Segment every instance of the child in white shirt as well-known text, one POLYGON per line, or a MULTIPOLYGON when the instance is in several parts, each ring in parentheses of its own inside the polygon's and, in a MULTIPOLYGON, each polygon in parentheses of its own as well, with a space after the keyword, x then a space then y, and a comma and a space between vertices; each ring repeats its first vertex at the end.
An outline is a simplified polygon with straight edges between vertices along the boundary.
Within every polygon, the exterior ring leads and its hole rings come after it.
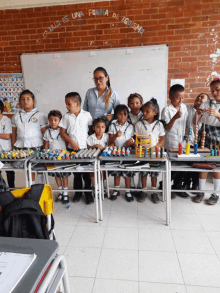
MULTIPOLYGON (((17 149, 29 149, 38 150, 42 149, 43 145, 43 135, 47 128, 48 124, 46 115, 38 111, 35 107, 35 97, 33 93, 28 90, 24 90, 20 95, 19 100, 20 106, 21 104, 22 109, 17 112, 12 118, 12 136, 11 141, 12 145, 12 149, 16 148, 17 149)), ((38 173, 38 181, 43 184, 43 175, 38 173)), ((35 177, 32 173, 32 184, 35 184, 35 177)))
MULTIPOLYGON (((108 144, 109 138, 109 134, 107 133, 105 133, 106 127, 106 123, 104 119, 102 118, 95 118, 93 122, 93 129, 95 132, 95 133, 89 136, 87 140, 87 143, 88 149, 93 148, 98 148, 102 150, 106 149, 105 148, 108 144)), ((94 173, 90 173, 90 177, 92 182, 93 187, 92 185, 93 190, 95 189, 94 186, 95 186, 94 177, 94 173)))
MULTIPOLYGON (((51 110, 48 115, 49 127, 50 128, 45 131, 43 139, 44 141, 44 149, 57 150, 62 149, 60 150, 65 150, 66 146, 65 142, 60 135, 60 129, 58 125, 59 125, 61 118, 62 120, 62 115, 60 111, 56 110, 51 110)), ((57 201, 62 201, 63 204, 68 203, 69 203, 68 188, 68 177, 72 174, 68 172, 49 172, 48 175, 54 177, 56 181, 58 188, 60 191, 56 200, 57 201)))
MULTIPOLYGON (((120 104, 115 108, 115 112, 114 115, 116 119, 112 121, 110 125, 108 133, 109 133, 109 144, 112 145, 112 144, 118 147, 130 147, 134 146, 134 142, 133 138, 134 132, 134 128, 132 124, 130 124, 127 120, 129 111, 127 106, 122 104, 120 104)), ((114 182, 115 190, 114 189, 110 198, 112 200, 116 200, 120 193, 120 192, 116 189, 120 187, 120 180, 121 174, 125 179, 125 184, 126 188, 130 188, 130 177, 132 176, 132 172, 126 172, 114 171, 110 174, 115 177, 114 178, 114 182)), ((129 202, 133 201, 134 199, 130 191, 126 191, 125 194, 125 199, 129 202)))
MULTIPOLYGON (((152 98, 151 100, 144 104, 142 108, 143 114, 143 119, 135 124, 135 135, 151 135, 151 144, 152 150, 154 153, 157 147, 162 147, 164 146, 165 134, 165 130, 163 124, 159 120, 159 106, 156 99, 152 98)), ((142 182, 142 188, 146 190, 147 176, 150 173, 151 177, 151 179, 152 189, 156 189, 157 179, 159 173, 157 172, 141 172, 142 178, 141 176, 142 182)), ((152 191, 151 198, 154 203, 159 203, 160 201, 158 196, 157 193, 153 192, 152 191)), ((138 199, 139 202, 143 202, 145 198, 145 195, 143 191, 139 196, 138 199)))
MULTIPOLYGON (((6 152, 11 151, 11 140, 12 128, 11 119, 6 116, 3 116, 4 106, 3 102, 0 99, 0 150, 1 152, 5 151, 6 152)), ((14 171, 6 171, 6 174, 9 188, 14 188, 15 186, 15 175, 14 171)))
MULTIPOLYGON (((87 141, 89 129, 89 126, 92 125, 92 117, 89 112, 85 111, 81 108, 81 98, 78 92, 69 92, 65 97, 65 101, 68 112, 63 116, 59 124, 60 128, 61 137, 68 143, 68 150, 73 151, 77 151, 84 148, 87 148, 87 141)), ((90 178, 89 173, 83 172, 85 173, 74 173, 74 189, 83 190, 82 180, 82 176, 85 184, 84 189, 91 189, 91 182, 90 178)), ((85 192, 86 204, 90 204, 94 202, 94 199, 91 192, 85 192)), ((73 198, 73 202, 78 202, 82 196, 82 192, 76 191, 73 198)))
MULTIPOLYGON (((165 132, 166 130, 165 139, 165 147, 167 150, 172 149, 178 149, 179 143, 184 143, 184 137, 186 133, 186 124, 188 113, 186 105, 182 103, 184 96, 184 89, 183 85, 175 84, 170 88, 169 93, 170 104, 164 107, 161 114, 161 120, 163 120, 165 124, 165 132)), ((181 172, 171 172, 171 178, 174 182, 173 189, 182 189, 182 182, 187 173, 181 172)), ((180 192, 176 194, 182 197, 188 197, 189 195, 185 192, 180 192)), ((177 195, 172 192, 171 197, 173 198, 177 195)))

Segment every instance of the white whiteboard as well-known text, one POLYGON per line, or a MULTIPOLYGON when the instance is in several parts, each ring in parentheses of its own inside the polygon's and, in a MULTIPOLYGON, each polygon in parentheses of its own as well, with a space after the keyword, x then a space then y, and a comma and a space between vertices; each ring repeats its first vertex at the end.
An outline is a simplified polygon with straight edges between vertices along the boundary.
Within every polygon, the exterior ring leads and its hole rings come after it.
POLYGON ((167 103, 167 81, 168 59, 168 46, 164 45, 159 45, 155 46, 147 46, 126 48, 112 49, 94 50, 53 53, 27 54, 22 54, 21 57, 22 68, 24 77, 25 88, 30 90, 35 94, 36 100, 36 107, 41 111, 46 114, 53 109, 59 109, 63 114, 67 111, 65 105, 65 95, 69 92, 75 91, 81 95, 83 102, 87 90, 95 86, 93 80, 93 71, 99 66, 104 67, 107 71, 110 77, 111 87, 118 92, 122 104, 127 104, 127 99, 130 94, 135 92, 141 94, 145 102, 153 97, 157 99, 160 106, 160 111, 167 103))

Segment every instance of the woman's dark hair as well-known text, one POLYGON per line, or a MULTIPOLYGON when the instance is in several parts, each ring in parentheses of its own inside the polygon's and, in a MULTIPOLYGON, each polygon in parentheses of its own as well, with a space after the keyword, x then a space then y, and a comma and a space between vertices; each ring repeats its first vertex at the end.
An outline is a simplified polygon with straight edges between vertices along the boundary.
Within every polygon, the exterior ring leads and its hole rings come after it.
POLYGON ((61 120, 62 119, 62 115, 60 111, 58 110, 51 110, 48 115, 48 119, 52 116, 57 117, 61 120))
POLYGON ((118 105, 117 105, 114 111, 114 119, 117 119, 117 113, 121 111, 123 111, 125 112, 123 113, 128 115, 129 114, 129 110, 127 106, 124 104, 120 104, 118 105))
POLYGON ((105 108, 106 110, 109 106, 109 104, 112 92, 110 82, 110 78, 106 70, 107 69, 105 69, 102 67, 98 67, 94 70, 93 74, 95 74, 95 72, 99 71, 103 72, 103 73, 105 76, 106 78, 108 75, 108 80, 106 84, 107 84, 108 88, 108 92, 106 93, 104 98, 105 104, 105 108))
POLYGON ((33 101, 35 101, 35 97, 33 93, 29 90, 27 90, 29 89, 25 90, 20 93, 19 100, 20 102, 21 97, 26 94, 28 94, 32 97, 33 101))
POLYGON ((133 98, 138 98, 140 101, 142 105, 143 103, 143 99, 141 95, 137 93, 132 93, 134 94, 130 94, 128 98, 128 107, 130 102, 133 98))
POLYGON ((93 120, 93 125, 92 123, 93 129, 96 125, 97 124, 100 122, 104 123, 106 128, 106 123, 104 119, 102 118, 97 118, 93 120))
POLYGON ((219 78, 215 78, 210 84, 210 87, 213 85, 220 83, 220 79, 219 78))
POLYGON ((142 107, 142 112, 145 107, 149 107, 149 106, 153 107, 154 110, 157 110, 157 113, 154 117, 154 121, 157 120, 159 120, 159 116, 160 112, 158 102, 157 104, 157 99, 153 98, 151 100, 145 103, 142 107))

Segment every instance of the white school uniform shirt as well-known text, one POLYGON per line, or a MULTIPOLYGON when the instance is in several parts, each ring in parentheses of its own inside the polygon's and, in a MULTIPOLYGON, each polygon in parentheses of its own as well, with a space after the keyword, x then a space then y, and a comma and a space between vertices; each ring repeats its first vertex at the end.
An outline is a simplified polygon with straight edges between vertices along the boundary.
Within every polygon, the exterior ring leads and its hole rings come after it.
POLYGON ((26 112, 23 110, 21 110, 15 114, 12 118, 12 127, 16 127, 17 129, 17 140, 14 145, 19 148, 25 148, 38 147, 43 145, 43 139, 42 135, 41 128, 48 126, 48 121, 46 115, 40 112, 35 108, 30 111, 31 112, 26 112))
POLYGON ((151 147, 153 147, 158 143, 159 139, 160 136, 164 136, 165 134, 165 130, 163 124, 159 121, 157 120, 152 123, 149 123, 144 119, 140 121, 135 125, 135 135, 151 135, 151 147))
POLYGON ((133 125, 135 126, 138 121, 139 121, 143 118, 143 114, 141 110, 137 115, 133 115, 130 111, 129 113, 129 117, 133 125))
MULTIPOLYGON (((194 146, 194 142, 195 134, 194 135, 195 129, 195 125, 193 123, 193 119, 195 115, 196 111, 197 112, 193 105, 188 105, 187 108, 188 114, 187 123, 186 123, 188 130, 191 126, 192 132, 191 136, 190 134, 189 137, 189 141, 191 146, 194 146)), ((198 131, 201 127, 202 125, 201 118, 199 122, 197 122, 198 127, 198 131)))
POLYGON ((61 149, 65 150, 66 149, 66 145, 65 142, 60 135, 60 128, 56 129, 55 129, 50 128, 45 131, 43 139, 44 140, 49 142, 49 149, 52 150, 61 149))
MULTIPOLYGON (((168 131, 165 131, 166 135, 165 136, 165 148, 168 149, 173 149, 173 148, 177 149, 179 144, 183 142, 183 139, 185 134, 187 117, 188 117, 188 113, 187 108, 185 104, 181 103, 180 108, 180 110, 182 114, 181 118, 177 119, 174 123, 172 128, 168 131)), ((161 120, 165 121, 167 125, 173 117, 177 112, 177 109, 170 102, 170 104, 164 107, 161 114, 161 120)))
POLYGON ((104 147, 108 145, 109 137, 110 136, 106 133, 104 133, 101 139, 102 140, 97 139, 95 132, 94 134, 90 135, 87 140, 87 144, 88 146, 92 146, 98 144, 104 147))
MULTIPOLYGON (((92 117, 90 113, 81 109, 79 114, 76 117, 75 115, 68 112, 62 118, 59 124, 59 126, 65 129, 66 129, 68 136, 75 142, 79 145, 80 149, 85 148, 87 148, 87 140, 88 136, 89 126, 92 125, 92 117)), ((68 144, 68 146, 71 150, 72 148, 71 144, 68 144)))
MULTIPOLYGON (((4 115, 0 121, 0 133, 3 134, 11 134, 12 132, 12 128, 11 119, 4 115)), ((11 149, 11 139, 0 139, 0 151, 10 151, 11 149)))
MULTIPOLYGON (((209 116, 207 112, 201 117, 200 121, 208 125, 220 127, 220 122, 217 118, 213 116, 209 116)), ((220 111, 220 103, 217 103, 216 100, 212 99, 214 100, 207 101, 203 103, 200 107, 202 109, 207 109, 211 107, 211 108, 216 109, 217 112, 220 111)))
POLYGON ((113 120, 109 127, 109 129, 108 133, 110 134, 114 134, 115 135, 120 129, 122 133, 121 137, 117 137, 115 141, 115 146, 120 147, 121 147, 125 146, 127 141, 133 137, 134 133, 134 126, 126 121, 124 125, 119 125, 117 120, 113 120))

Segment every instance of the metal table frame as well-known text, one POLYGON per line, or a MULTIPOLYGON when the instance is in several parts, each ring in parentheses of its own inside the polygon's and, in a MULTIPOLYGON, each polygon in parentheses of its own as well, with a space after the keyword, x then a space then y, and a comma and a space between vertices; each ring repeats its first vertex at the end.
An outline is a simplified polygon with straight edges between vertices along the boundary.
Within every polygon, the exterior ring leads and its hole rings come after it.
MULTIPOLYGON (((170 206, 171 204, 171 197, 169 192, 168 194, 169 178, 169 174, 168 170, 169 166, 168 162, 167 155, 168 154, 164 153, 164 158, 140 158, 136 155, 132 154, 130 156, 120 157, 115 156, 117 157, 100 156, 99 159, 98 163, 99 175, 99 184, 101 188, 102 196, 102 198, 100 195, 100 219, 103 220, 102 202, 101 198, 104 199, 103 180, 101 180, 102 175, 102 171, 106 171, 107 191, 109 197, 109 189, 115 189, 113 188, 109 188, 108 176, 107 175, 108 171, 115 171, 116 169, 122 171, 139 171, 160 172, 162 173, 163 189, 161 190, 156 190, 162 192, 163 200, 163 201, 166 200, 166 225, 169 225, 170 214, 169 214, 171 210, 170 206), (121 168, 114 166, 113 167, 109 166, 103 166, 99 163, 104 162, 114 162, 117 161, 125 163, 131 163, 135 161, 143 161, 147 163, 164 163, 165 168, 162 169, 157 167, 141 169, 141 167, 139 168, 128 168, 130 169, 121 168)), ((122 188, 118 188, 118 190, 129 190, 131 189, 122 188)), ((140 191, 142 189, 132 189, 140 191)), ((152 189, 148 189, 148 191, 152 191, 152 189)))
MULTIPOLYGON (((74 167, 70 168, 68 168, 68 165, 66 166, 68 169, 65 170, 65 167, 53 170, 54 169, 47 170, 45 166, 45 170, 39 170, 39 172, 41 172, 45 174, 46 178, 46 183, 49 184, 48 175, 49 172, 68 172, 75 173, 94 172, 95 188, 95 197, 96 217, 96 222, 100 221, 99 220, 99 213, 98 192, 98 175, 99 177, 98 170, 98 159, 96 158, 88 158, 65 160, 51 160, 41 159, 31 158, 33 159, 29 160, 28 165, 29 178, 32 178, 31 175, 32 172, 36 172, 33 168, 33 164, 46 163, 50 164, 48 163, 54 164, 52 163, 59 164, 81 164, 79 163, 86 164, 93 164, 93 170, 83 170, 77 171, 74 167)), ((92 190, 93 189, 89 190, 81 189, 83 190, 77 190, 77 191, 84 192, 92 192, 92 190)), ((53 191, 57 192, 61 191, 58 189, 53 189, 53 191)), ((68 191, 76 191, 76 190, 72 189, 68 189, 68 191)), ((32 183, 32 179, 30 179, 30 186, 32 183)))

